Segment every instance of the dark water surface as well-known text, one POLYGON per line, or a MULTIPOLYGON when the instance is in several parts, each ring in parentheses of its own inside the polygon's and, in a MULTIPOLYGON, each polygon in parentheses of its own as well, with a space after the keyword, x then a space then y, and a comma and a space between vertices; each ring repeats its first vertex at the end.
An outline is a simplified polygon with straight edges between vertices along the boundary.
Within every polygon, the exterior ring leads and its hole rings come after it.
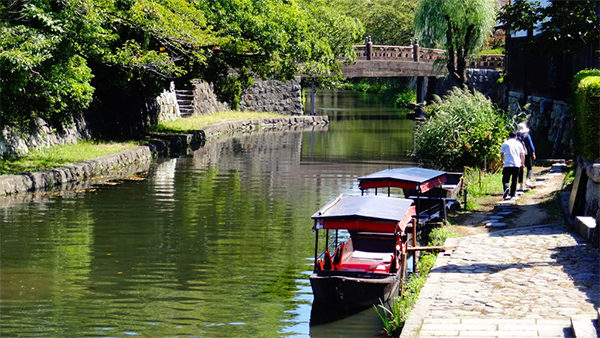
POLYGON ((209 144, 189 156, 165 160, 150 168, 144 180, 127 180, 115 185, 97 185, 91 189, 0 200, 0 336, 261 336, 377 336, 382 326, 374 311, 370 310, 324 325, 310 325, 312 294, 308 278, 312 268, 314 237, 310 215, 339 193, 358 194, 356 177, 389 167, 413 165, 407 157, 413 146, 413 122, 403 119, 406 113, 382 104, 380 98, 347 92, 317 94, 317 114, 328 114, 331 121, 327 131, 310 131, 239 136, 209 144))

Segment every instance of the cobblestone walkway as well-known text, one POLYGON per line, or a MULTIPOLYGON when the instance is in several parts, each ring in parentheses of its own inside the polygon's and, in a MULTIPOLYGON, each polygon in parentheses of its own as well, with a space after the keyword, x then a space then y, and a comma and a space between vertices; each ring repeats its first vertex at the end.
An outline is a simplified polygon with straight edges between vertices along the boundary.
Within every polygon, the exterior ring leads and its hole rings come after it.
POLYGON ((566 230, 562 223, 502 230, 486 234, 451 239, 457 247, 450 255, 440 253, 436 263, 405 326, 401 337, 468 336, 477 337, 570 337, 570 317, 576 315, 598 316, 596 310, 600 305, 600 268, 598 251, 583 243, 566 230))

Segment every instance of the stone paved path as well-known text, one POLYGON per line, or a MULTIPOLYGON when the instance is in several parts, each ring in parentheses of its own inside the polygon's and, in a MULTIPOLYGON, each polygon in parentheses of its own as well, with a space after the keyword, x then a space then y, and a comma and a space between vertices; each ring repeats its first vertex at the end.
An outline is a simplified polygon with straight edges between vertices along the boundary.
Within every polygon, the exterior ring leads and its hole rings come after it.
POLYGON ((451 239, 458 246, 450 255, 440 254, 434 267, 405 326, 401 337, 428 337, 451 336, 492 337, 569 337, 570 316, 583 315, 597 316, 596 308, 600 307, 600 271, 598 251, 582 243, 567 231, 562 223, 502 230, 491 233, 451 239))

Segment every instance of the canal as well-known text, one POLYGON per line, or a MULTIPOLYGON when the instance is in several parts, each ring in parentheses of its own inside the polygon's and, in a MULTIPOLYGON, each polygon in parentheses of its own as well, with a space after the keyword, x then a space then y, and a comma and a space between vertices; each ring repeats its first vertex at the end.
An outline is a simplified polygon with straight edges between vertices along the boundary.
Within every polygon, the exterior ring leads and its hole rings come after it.
POLYGON ((356 177, 386 168, 413 165, 408 156, 413 148, 413 122, 405 119, 407 112, 385 104, 380 97, 344 91, 334 92, 322 90, 316 94, 316 113, 330 116, 330 125, 322 130, 259 134, 212 142, 188 156, 160 161, 139 177, 65 192, 38 194, 25 198, 0 198, 0 336, 264 336, 377 336, 382 326, 373 309, 322 325, 311 325, 312 294, 308 278, 312 270, 314 237, 310 216, 324 204, 341 193, 359 195, 356 177))

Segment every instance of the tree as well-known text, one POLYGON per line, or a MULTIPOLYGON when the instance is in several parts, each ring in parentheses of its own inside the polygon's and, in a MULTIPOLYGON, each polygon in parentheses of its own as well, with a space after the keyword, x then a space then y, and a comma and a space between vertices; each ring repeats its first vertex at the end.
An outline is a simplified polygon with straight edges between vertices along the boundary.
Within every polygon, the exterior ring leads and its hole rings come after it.
POLYGON ((418 2, 418 0, 339 0, 337 5, 349 15, 360 20, 365 28, 365 34, 371 36, 374 44, 393 45, 407 45, 414 36, 414 17, 418 2))
POLYGON ((249 83, 250 72, 265 77, 288 79, 301 72, 315 77, 339 73, 339 59, 352 59, 355 55, 351 45, 363 35, 362 27, 358 21, 345 15, 327 0, 52 0, 7 0, 0 3, 0 124, 21 125, 37 115, 56 125, 69 120, 71 116, 93 110, 97 123, 119 125, 124 129, 139 121, 148 101, 166 86, 167 81, 200 78, 215 82, 218 88, 234 101, 242 83, 249 83), (231 69, 239 71, 232 76, 231 69))
POLYGON ((248 76, 252 75, 287 80, 298 74, 303 74, 313 77, 329 76, 339 73, 340 59, 353 59, 356 55, 351 45, 362 38, 363 29, 358 21, 344 14, 326 0, 299 0, 295 1, 267 0, 198 0, 197 5, 205 12, 213 27, 228 40, 212 52, 205 67, 200 70, 201 77, 215 84, 221 98, 234 98, 241 93, 241 83, 248 83, 248 76), (232 69, 241 70, 234 74, 230 73, 232 69))
POLYGON ((447 49, 447 56, 446 67, 451 77, 461 86, 467 85, 466 72, 467 59, 483 46, 495 23, 495 5, 494 0, 421 0, 415 16, 415 25, 421 44, 431 47, 441 47, 447 49))
MULTIPOLYGON (((93 79, 103 78, 102 70, 110 74, 106 78, 114 82, 120 81, 122 91, 141 86, 149 89, 153 79, 172 78, 187 73, 190 63, 200 63, 204 61, 207 47, 221 42, 207 25, 203 14, 183 0, 148 1, 144 0, 64 0, 60 1, 44 0, 8 0, 0 4, 0 74, 0 124, 22 125, 33 117, 41 117, 56 125, 69 121, 71 116, 80 114, 87 110, 98 93, 93 85, 93 79)), ((96 85, 106 85, 103 81, 96 85)))
POLYGON ((531 37, 536 30, 536 35, 526 47, 532 50, 541 53, 553 52, 570 53, 583 47, 588 46, 600 40, 600 18, 597 13, 600 6, 600 1, 552 1, 548 6, 542 6, 539 1, 520 1, 504 6, 498 16, 499 20, 508 25, 512 31, 526 30, 531 37))

